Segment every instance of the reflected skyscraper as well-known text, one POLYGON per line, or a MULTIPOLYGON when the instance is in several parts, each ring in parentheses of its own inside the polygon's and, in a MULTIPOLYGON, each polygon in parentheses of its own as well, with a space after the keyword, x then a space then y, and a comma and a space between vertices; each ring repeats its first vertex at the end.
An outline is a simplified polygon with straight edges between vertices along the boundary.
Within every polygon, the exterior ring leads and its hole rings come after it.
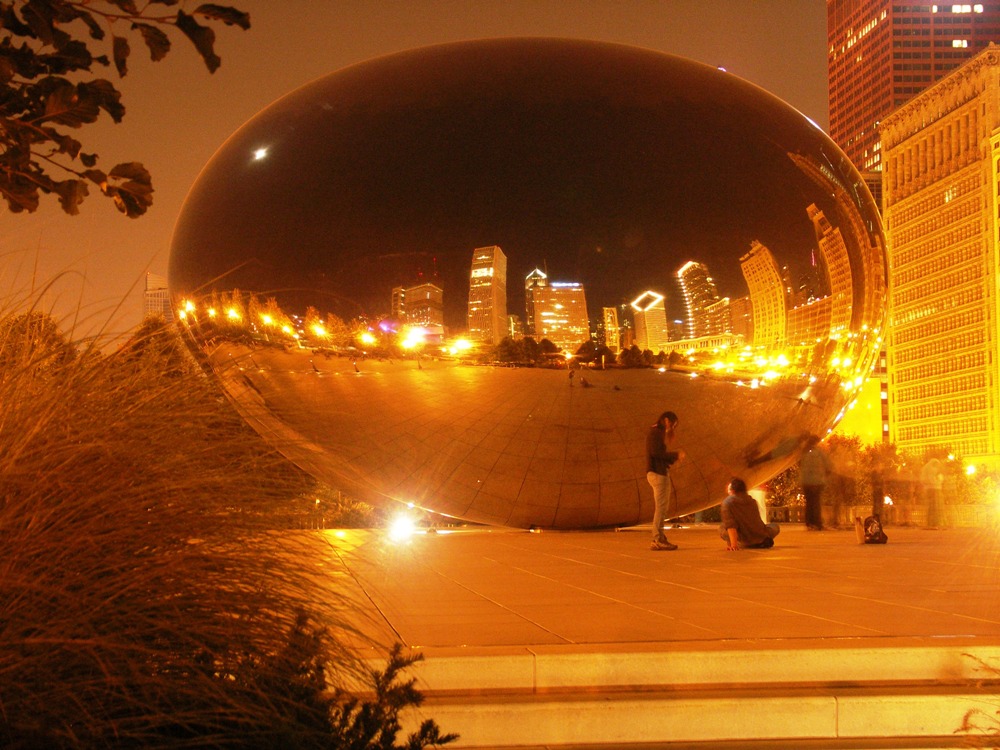
POLYGON ((566 282, 552 282, 542 286, 536 286, 532 288, 533 312, 532 330, 538 340, 547 339, 561 349, 574 353, 581 344, 590 339, 589 325, 584 288, 582 284, 566 282))
POLYGON ((500 342, 507 332, 506 274, 507 268, 507 259, 500 247, 496 245, 478 248, 473 253, 469 289, 468 326, 470 338, 488 344, 494 345, 500 342))
POLYGON ((749 252, 740 258, 741 268, 749 289, 752 306, 754 331, 753 344, 759 347, 778 347, 783 345, 786 339, 786 297, 785 288, 780 269, 769 249, 756 239, 752 244, 749 252))
POLYGON ((406 323, 427 329, 429 333, 442 335, 444 331, 443 291, 438 285, 431 283, 423 283, 412 287, 393 289, 394 316, 406 323))
POLYGON ((604 338, 604 343, 612 352, 617 354, 621 348, 621 338, 620 334, 617 310, 615 307, 604 307, 602 310, 602 315, 604 338))
POLYGON ((548 286, 548 279, 547 274, 540 269, 536 268, 529 273, 525 279, 525 335, 531 336, 535 336, 534 319, 535 319, 534 302, 534 292, 536 288, 543 288, 548 286))
POLYGON ((719 297, 716 286, 705 264, 689 260, 676 273, 684 301, 685 309, 685 338, 693 339, 723 332, 722 323, 718 308, 719 297))
POLYGON ((669 330, 664 301, 664 296, 653 291, 646 291, 634 300, 631 304, 635 329, 635 343, 642 351, 649 350, 655 354, 665 349, 669 341, 669 330))
POLYGON ((836 338, 843 336, 849 331, 853 312, 853 291, 850 261, 842 234, 838 228, 833 227, 821 210, 814 203, 807 208, 807 213, 815 228, 820 264, 825 271, 825 276, 831 300, 829 326, 828 331, 823 334, 836 338))

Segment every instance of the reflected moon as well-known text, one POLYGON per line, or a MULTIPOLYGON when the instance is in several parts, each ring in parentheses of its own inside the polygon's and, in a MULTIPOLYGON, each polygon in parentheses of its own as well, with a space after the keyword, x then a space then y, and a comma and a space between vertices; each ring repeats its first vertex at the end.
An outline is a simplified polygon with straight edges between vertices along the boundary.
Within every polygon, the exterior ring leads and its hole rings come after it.
POLYGON ((333 73, 278 100, 233 134, 203 170, 185 203, 173 239, 168 280, 191 341, 250 423, 290 458, 324 482, 371 502, 400 501, 476 522, 539 528, 611 527, 647 522, 653 515, 644 451, 645 433, 663 410, 680 416, 677 444, 688 457, 672 470, 677 516, 717 504, 733 474, 759 485, 797 460, 804 434, 826 435, 854 398, 882 343, 886 291, 885 247, 876 207, 859 174, 833 142, 800 112, 733 74, 681 58, 622 45, 559 39, 503 39, 440 45, 379 58, 333 73))

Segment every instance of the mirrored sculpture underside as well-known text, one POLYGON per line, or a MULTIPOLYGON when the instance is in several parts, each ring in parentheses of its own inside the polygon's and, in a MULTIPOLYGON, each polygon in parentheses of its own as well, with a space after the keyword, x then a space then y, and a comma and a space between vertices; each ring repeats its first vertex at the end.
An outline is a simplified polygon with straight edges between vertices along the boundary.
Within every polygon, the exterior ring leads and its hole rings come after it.
POLYGON ((650 520, 652 494, 646 482, 645 434, 660 412, 669 409, 681 416, 677 444, 688 457, 671 471, 677 515, 718 504, 733 474, 759 485, 797 460, 804 434, 826 435, 855 395, 881 345, 885 298, 885 252, 877 212, 860 176, 833 143, 802 115, 767 93, 721 70, 645 50, 581 41, 533 39, 470 42, 415 50, 344 69, 288 95, 243 126, 210 161, 185 204, 171 248, 170 287, 190 339, 252 425, 316 478, 371 502, 400 501, 469 520, 522 527, 577 528, 628 525, 650 520))

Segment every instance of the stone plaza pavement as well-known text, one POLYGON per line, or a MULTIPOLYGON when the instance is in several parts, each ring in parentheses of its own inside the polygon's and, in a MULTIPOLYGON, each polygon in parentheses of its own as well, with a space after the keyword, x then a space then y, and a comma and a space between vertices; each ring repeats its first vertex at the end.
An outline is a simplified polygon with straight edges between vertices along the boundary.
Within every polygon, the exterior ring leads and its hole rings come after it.
POLYGON ((807 531, 798 525, 784 525, 773 549, 726 552, 715 525, 670 529, 677 551, 649 551, 650 528, 586 532, 532 532, 480 527, 424 533, 399 542, 378 531, 322 532, 331 544, 331 563, 350 590, 367 636, 384 645, 399 642, 426 657, 412 671, 427 699, 421 711, 461 737, 453 747, 848 748, 967 747, 979 733, 957 732, 967 715, 988 731, 1000 732, 1000 544, 996 529, 945 529, 888 528, 888 545, 859 545, 853 530, 807 531))

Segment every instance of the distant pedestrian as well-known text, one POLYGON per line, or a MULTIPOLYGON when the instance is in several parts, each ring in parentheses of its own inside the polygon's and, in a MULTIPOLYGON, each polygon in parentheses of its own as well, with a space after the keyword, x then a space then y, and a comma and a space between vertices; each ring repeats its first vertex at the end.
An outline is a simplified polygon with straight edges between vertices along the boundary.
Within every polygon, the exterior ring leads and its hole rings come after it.
POLYGON ((670 467, 684 458, 684 451, 671 451, 679 419, 673 411, 664 411, 648 432, 646 444, 647 456, 647 480, 652 488, 654 505, 652 550, 675 550, 678 546, 669 542, 663 531, 663 525, 668 516, 669 505, 672 494, 672 487, 669 476, 670 467))
POLYGON ((756 500, 748 494, 744 480, 734 476, 730 481, 728 487, 729 496, 724 500, 721 506, 722 523, 720 527, 720 536, 727 544, 727 551, 737 551, 742 548, 756 548, 761 549, 773 547, 775 538, 781 530, 777 523, 764 523, 756 500))
POLYGON ((833 463, 820 443, 820 438, 813 434, 808 437, 805 444, 806 450, 800 460, 799 468, 801 489, 805 498, 805 523, 808 530, 823 530, 821 498, 825 487, 833 470, 833 463))
POLYGON ((570 369, 568 375, 569 386, 573 388, 573 384, 575 373, 572 369, 570 369))
POLYGON ((936 528, 941 524, 940 513, 941 493, 944 478, 943 463, 936 457, 932 457, 924 465, 921 471, 921 488, 923 501, 926 509, 926 524, 928 528, 936 528))

